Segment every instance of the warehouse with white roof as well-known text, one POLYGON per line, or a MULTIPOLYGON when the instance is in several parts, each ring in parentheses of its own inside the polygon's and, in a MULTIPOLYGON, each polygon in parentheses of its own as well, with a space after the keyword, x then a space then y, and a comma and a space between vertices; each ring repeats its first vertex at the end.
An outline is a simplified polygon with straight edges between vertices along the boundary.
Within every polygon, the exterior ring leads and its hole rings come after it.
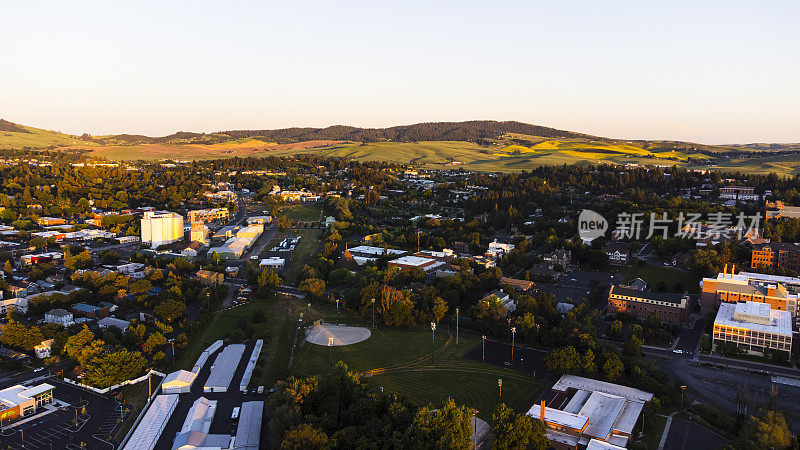
POLYGON ((204 386, 204 392, 226 392, 231 382, 246 347, 244 344, 233 344, 225 347, 223 351, 218 355, 214 363, 210 374, 204 386))
POLYGON ((543 398, 542 402, 529 410, 528 414, 542 421, 546 428, 546 437, 554 445, 574 447, 588 445, 592 439, 621 447, 626 446, 645 404, 653 399, 653 394, 629 387, 572 375, 564 375, 543 398))
POLYGON ((166 425, 174 411, 178 403, 179 395, 158 395, 154 400, 124 447, 123 450, 153 450, 166 425))

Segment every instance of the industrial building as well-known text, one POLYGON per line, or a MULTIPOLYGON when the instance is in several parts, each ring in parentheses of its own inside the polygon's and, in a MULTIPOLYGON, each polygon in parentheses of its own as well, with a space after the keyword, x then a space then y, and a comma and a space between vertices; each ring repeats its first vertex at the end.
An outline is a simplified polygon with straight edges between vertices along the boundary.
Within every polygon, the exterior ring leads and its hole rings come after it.
POLYGON ((172 449, 177 450, 212 449, 224 449, 233 448, 231 442, 232 436, 225 434, 209 434, 210 427, 216 411, 217 401, 207 399, 204 397, 199 397, 192 405, 180 430, 175 437, 172 449))
POLYGON ((278 257, 267 257, 269 258, 262 259, 259 264, 259 268, 269 268, 275 270, 282 270, 285 265, 285 259, 278 257))
MULTIPOLYGON (((235 237, 228 238, 224 244, 220 246, 210 248, 207 254, 210 258, 213 254, 217 254, 221 259, 237 259, 241 257, 245 250, 253 244, 263 231, 263 225, 259 224, 254 224, 238 230, 235 237)), ((215 233, 215 238, 218 236, 215 233)))
POLYGON ((204 392, 214 393, 215 392, 227 392, 233 377, 246 347, 244 344, 233 344, 225 347, 223 351, 218 355, 214 363, 210 374, 204 386, 204 392))
POLYGON ((625 448, 646 403, 653 399, 653 394, 629 387, 572 375, 563 375, 550 391, 544 395, 540 404, 532 406, 527 414, 543 422, 546 428, 546 437, 552 447, 560 449, 571 449, 586 448, 592 439, 625 448))
POLYGON ((262 349, 263 345, 263 339, 258 339, 251 354, 240 384, 240 392, 246 392, 254 370, 262 349))
POLYGON ((264 406, 264 401, 249 401, 242 404, 240 411, 240 416, 235 436, 233 448, 244 450, 259 450, 262 421, 264 406))
POLYGON ((184 221, 182 216, 176 213, 165 211, 146 211, 141 220, 141 241, 150 244, 152 248, 156 248, 161 245, 167 244, 181 240, 184 236, 184 221))
POLYGON ((179 399, 179 395, 157 395, 153 401, 145 414, 123 448, 123 450, 153 450, 176 407, 179 399))
POLYGON ((750 354, 763 355, 766 349, 782 351, 791 354, 792 338, 792 326, 790 312, 771 309, 769 304, 748 301, 741 303, 725 303, 721 304, 714 322, 713 335, 713 350, 720 344, 727 342, 732 343, 742 350, 750 354))
POLYGON ((217 351, 222 345, 222 340, 218 340, 208 347, 198 358, 195 364, 190 371, 180 370, 168 374, 164 379, 161 385, 162 391, 167 394, 176 394, 189 393, 194 382, 200 371, 207 361, 210 355, 217 351))

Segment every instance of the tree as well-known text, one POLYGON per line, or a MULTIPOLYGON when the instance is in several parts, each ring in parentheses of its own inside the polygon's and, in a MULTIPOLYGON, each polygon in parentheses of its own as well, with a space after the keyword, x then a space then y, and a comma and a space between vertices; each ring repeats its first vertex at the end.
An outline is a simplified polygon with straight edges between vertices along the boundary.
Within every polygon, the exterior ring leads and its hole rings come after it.
POLYGON ((299 287, 301 291, 305 292, 313 297, 320 297, 324 292, 326 286, 324 280, 316 278, 309 278, 302 281, 299 287))
POLYGON ((166 338, 159 332, 150 335, 145 342, 142 348, 144 352, 150 354, 167 343, 166 338))
POLYGON ((4 267, 4 272, 7 274, 11 275, 13 271, 13 266, 11 262, 11 260, 6 260, 4 267))
POLYGON ((613 353, 608 353, 602 369, 604 374, 607 381, 613 382, 619 379, 622 374, 624 370, 624 366, 621 360, 617 354, 613 353))
POLYGON ((446 314, 449 308, 446 301, 445 301, 440 297, 436 297, 431 311, 434 321, 438 324, 439 320, 446 314))
POLYGON ((147 362, 143 355, 139 352, 134 352, 126 350, 122 350, 111 353, 108 352, 98 355, 87 362, 84 367, 84 373, 83 382, 96 387, 103 388, 118 384, 123 381, 129 380, 141 375, 145 368, 147 362))
POLYGON ((281 449, 302 450, 320 450, 330 448, 331 446, 328 436, 320 429, 308 424, 301 424, 287 430, 281 443, 281 449))
POLYGON ((258 277, 257 282, 257 292, 260 297, 266 297, 270 292, 276 288, 281 284, 281 280, 278 274, 271 269, 265 268, 258 277))
POLYGON ((492 416, 492 423, 491 428, 494 439, 493 448, 501 450, 506 450, 517 449, 521 450, 530 449, 546 449, 548 445, 545 435, 545 431, 540 421, 526 414, 518 414, 502 402, 495 410, 492 416))
POLYGON ((407 448, 428 449, 466 449, 470 447, 472 434, 471 426, 472 410, 464 406, 457 406, 452 398, 448 398, 444 405, 438 409, 427 406, 420 409, 417 413, 408 433, 409 444, 407 448))
POLYGON ((186 309, 186 305, 181 301, 173 299, 167 299, 154 308, 154 312, 160 317, 168 322, 171 322, 180 317, 186 309))
POLYGON ((549 372, 561 374, 569 372, 580 362, 579 355, 573 346, 568 346, 553 350, 546 355, 545 362, 547 371, 549 372))
POLYGON ((609 337, 618 338, 622 337, 622 323, 620 320, 616 320, 610 323, 607 329, 606 333, 609 337))
POLYGON ((73 359, 77 360, 82 349, 94 340, 95 336, 85 324, 79 333, 68 338, 64 348, 67 355, 73 359))
POLYGON ((736 447, 744 449, 786 449, 793 445, 794 437, 784 417, 780 412, 774 411, 768 411, 758 417, 752 416, 748 418, 742 427, 736 447))
POLYGON ((639 356, 641 353, 642 342, 634 333, 630 337, 629 341, 625 343, 625 353, 629 355, 635 356, 639 356))

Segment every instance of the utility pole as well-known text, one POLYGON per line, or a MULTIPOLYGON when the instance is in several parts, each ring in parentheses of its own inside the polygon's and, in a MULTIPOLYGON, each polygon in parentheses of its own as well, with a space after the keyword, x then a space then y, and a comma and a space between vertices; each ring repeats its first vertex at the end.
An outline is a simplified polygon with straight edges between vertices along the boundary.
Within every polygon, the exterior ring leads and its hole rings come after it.
POLYGON ((477 450, 477 420, 476 416, 478 412, 477 410, 473 410, 473 450, 477 450))
POLYGON ((148 391, 149 393, 148 398, 152 397, 152 388, 151 377, 151 373, 152 372, 148 371, 148 391))

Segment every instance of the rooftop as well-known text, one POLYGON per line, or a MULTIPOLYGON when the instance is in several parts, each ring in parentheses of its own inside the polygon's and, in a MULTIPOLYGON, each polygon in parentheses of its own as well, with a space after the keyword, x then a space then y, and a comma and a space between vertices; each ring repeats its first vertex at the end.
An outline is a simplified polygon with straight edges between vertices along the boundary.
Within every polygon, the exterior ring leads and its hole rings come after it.
POLYGON ((787 336, 792 336, 791 312, 786 311, 774 310, 770 309, 768 304, 753 302, 746 302, 756 304, 753 306, 738 306, 744 303, 737 304, 724 302, 720 306, 714 324, 723 326, 732 327, 787 336), (742 311, 753 311, 757 313, 753 317, 757 317, 763 313, 763 307, 758 305, 765 305, 769 310, 769 323, 758 323, 736 319, 749 319, 747 312, 742 315, 742 311), (740 311, 737 316, 737 309, 740 311))
POLYGON ((394 264, 405 265, 409 266, 420 267, 428 265, 436 262, 436 260, 428 258, 416 256, 405 256, 389 261, 394 264))

